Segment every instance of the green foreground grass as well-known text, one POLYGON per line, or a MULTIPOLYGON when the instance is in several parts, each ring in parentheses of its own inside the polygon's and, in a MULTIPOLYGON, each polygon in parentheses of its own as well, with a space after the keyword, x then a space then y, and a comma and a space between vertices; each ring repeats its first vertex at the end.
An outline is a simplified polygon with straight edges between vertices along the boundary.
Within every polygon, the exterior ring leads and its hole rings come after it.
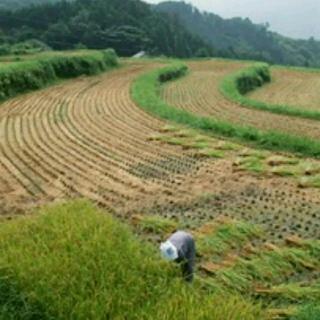
POLYGON ((163 119, 188 126, 192 128, 199 129, 209 133, 224 137, 232 138, 242 143, 246 143, 252 146, 270 150, 290 152, 305 156, 318 158, 320 155, 320 142, 309 138, 286 134, 282 132, 274 131, 262 131, 250 126, 242 126, 207 117, 201 117, 192 113, 170 106, 161 99, 159 94, 161 85, 165 81, 176 79, 185 75, 187 71, 186 66, 179 64, 175 64, 140 76, 133 84, 131 94, 134 101, 142 108, 146 111, 163 119))
POLYGON ((44 208, 31 217, 18 218, 13 221, 0 223, 0 319, 6 320, 47 319, 90 319, 94 320, 105 319, 159 319, 169 320, 173 319, 190 320, 196 319, 247 320, 262 319, 260 305, 255 306, 236 295, 217 295, 204 289, 197 281, 191 286, 182 281, 177 266, 162 261, 155 247, 138 239, 129 228, 84 200, 44 208))
MULTIPOLYGON (((265 111, 273 113, 316 120, 320 120, 320 112, 318 111, 307 110, 301 107, 285 105, 286 104, 272 104, 256 100, 248 97, 245 94, 271 81, 270 68, 267 64, 256 63, 249 67, 227 76, 221 81, 219 89, 224 96, 230 100, 239 104, 244 107, 265 111)), ((306 71, 306 69, 299 68, 300 71, 306 71)), ((317 72, 312 68, 310 72, 317 72)))

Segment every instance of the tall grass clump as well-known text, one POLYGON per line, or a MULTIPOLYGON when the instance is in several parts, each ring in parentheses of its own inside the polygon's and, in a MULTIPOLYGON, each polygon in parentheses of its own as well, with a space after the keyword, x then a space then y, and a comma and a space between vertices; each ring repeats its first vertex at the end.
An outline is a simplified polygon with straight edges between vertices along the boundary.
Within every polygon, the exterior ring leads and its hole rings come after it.
POLYGON ((208 117, 201 117, 189 112, 174 107, 169 105, 160 98, 160 89, 162 84, 168 79, 178 78, 186 74, 186 67, 178 63, 140 76, 133 84, 131 92, 133 100, 143 109, 163 119, 171 121, 191 127, 196 129, 200 129, 216 135, 235 139, 237 141, 247 143, 253 146, 271 150, 293 152, 305 156, 320 157, 320 142, 309 138, 291 135, 276 131, 261 131, 254 127, 238 125, 208 117))
POLYGON ((273 113, 304 118, 316 120, 320 120, 320 112, 316 111, 308 110, 294 106, 275 104, 271 104, 259 101, 249 98, 246 94, 262 86, 271 80, 270 68, 269 65, 261 63, 256 63, 256 64, 225 77, 220 84, 220 91, 224 96, 232 101, 237 103, 244 107, 265 111, 273 113))
POLYGON ((178 319, 182 320, 195 319, 247 320, 262 319, 260 305, 254 306, 249 302, 236 296, 218 296, 202 288, 197 282, 192 285, 184 283, 176 265, 167 263, 160 258, 157 248, 138 239, 127 226, 101 211, 88 202, 78 201, 44 208, 35 215, 0 224, 0 320, 62 319, 91 320, 120 319, 126 320, 161 319, 165 320, 178 319))
POLYGON ((34 60, 6 64, 0 67, 0 100, 8 99, 22 93, 42 88, 47 85, 59 79, 63 79, 75 77, 82 75, 93 75, 118 65, 116 53, 111 49, 99 52, 97 51, 89 53, 88 52, 77 55, 67 55, 61 56, 61 55, 45 57, 34 60))
POLYGON ((241 70, 233 74, 226 76, 223 80, 221 86, 221 91, 226 95, 231 98, 235 100, 240 99, 242 95, 244 95, 253 90, 271 81, 271 76, 270 72, 269 65, 262 63, 257 63, 243 70, 241 70))

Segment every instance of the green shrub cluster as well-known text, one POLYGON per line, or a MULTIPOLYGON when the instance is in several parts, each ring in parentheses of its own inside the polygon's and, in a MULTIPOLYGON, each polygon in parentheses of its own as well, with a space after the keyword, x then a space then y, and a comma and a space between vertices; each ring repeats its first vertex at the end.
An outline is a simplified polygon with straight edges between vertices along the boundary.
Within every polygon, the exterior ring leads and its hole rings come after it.
POLYGON ((271 80, 270 70, 268 65, 266 64, 258 64, 254 66, 243 71, 236 75, 235 82, 237 89, 240 93, 241 94, 245 94, 259 87, 260 87, 267 82, 270 82, 271 80))
POLYGON ((188 67, 184 65, 176 65, 169 69, 159 75, 159 81, 162 83, 173 80, 179 78, 183 76, 187 73, 188 69, 188 67))
POLYGON ((192 285, 185 284, 180 275, 180 271, 177 266, 162 260, 155 247, 138 239, 128 227, 105 213, 98 210, 91 204, 85 201, 75 202, 44 208, 35 215, 0 224, 0 320, 9 320, 53 319, 98 320, 114 319, 125 320, 169 320, 173 319, 184 320, 214 319, 219 320, 249 320, 262 319, 260 305, 253 306, 250 302, 233 295, 214 294, 201 288, 201 284, 196 282, 192 285))
MULTIPOLYGON (((229 75, 224 78, 220 84, 220 92, 227 98, 245 107, 253 109, 261 110, 277 114, 300 117, 303 118, 316 120, 320 120, 320 111, 307 110, 294 106, 271 104, 255 100, 244 95, 271 81, 270 67, 266 64, 258 63, 244 70, 242 70, 234 74, 229 75)), ((311 72, 319 72, 319 70, 311 70, 311 72)))
POLYGON ((225 77, 220 85, 220 88, 223 94, 229 98, 237 102, 242 101, 243 95, 259 87, 260 87, 266 83, 271 81, 271 77, 269 65, 262 63, 256 63, 248 68, 237 72, 226 77, 225 77))
MULTIPOLYGON (((140 77, 134 82, 132 89, 132 99, 145 110, 161 118, 191 127, 196 129, 200 129, 220 136, 232 138, 238 141, 247 143, 256 147, 272 150, 293 152, 305 156, 320 157, 320 142, 309 138, 291 135, 276 131, 261 131, 254 127, 246 126, 242 126, 207 117, 201 117, 189 112, 170 106, 163 101, 158 94, 161 86, 161 74, 172 74, 170 70, 175 70, 174 74, 180 75, 175 71, 179 68, 185 69, 185 66, 176 63, 175 65, 151 72, 140 77)), ((185 73, 181 71, 180 76, 185 73)))
POLYGON ((106 70, 117 65, 117 57, 113 49, 109 49, 104 51, 98 52, 86 53, 77 55, 55 56, 47 57, 36 60, 13 63, 1 66, 0 71, 0 99, 3 100, 28 91, 39 89, 56 80, 75 77, 82 75, 92 75, 106 70))

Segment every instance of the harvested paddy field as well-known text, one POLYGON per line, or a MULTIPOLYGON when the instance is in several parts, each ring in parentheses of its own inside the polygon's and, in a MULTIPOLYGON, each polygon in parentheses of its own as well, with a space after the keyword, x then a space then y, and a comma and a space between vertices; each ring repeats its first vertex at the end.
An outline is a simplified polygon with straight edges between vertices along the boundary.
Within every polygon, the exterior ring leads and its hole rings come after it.
POLYGON ((201 116, 209 116, 221 120, 243 125, 248 125, 263 130, 273 130, 304 137, 319 139, 320 135, 320 125, 319 121, 292 117, 281 115, 273 114, 263 111, 248 109, 230 101, 222 95, 219 89, 220 83, 224 78, 231 73, 242 69, 246 67, 246 63, 216 60, 207 61, 191 62, 187 63, 190 69, 189 75, 178 81, 165 85, 162 91, 162 96, 169 104, 201 116))
MULTIPOLYGON (((119 235, 114 223, 104 221, 104 214, 96 213, 92 205, 81 201, 44 210, 52 213, 41 218, 31 210, 43 204, 78 198, 87 198, 96 204, 107 209, 104 213, 118 216, 142 240, 148 242, 155 258, 153 265, 158 267, 165 263, 157 254, 158 243, 176 229, 189 230, 196 238, 198 250, 195 286, 199 295, 208 299, 212 293, 234 299, 235 303, 220 303, 222 311, 217 312, 217 319, 249 319, 290 319, 301 312, 314 308, 319 298, 319 269, 320 207, 320 161, 292 154, 256 149, 248 145, 207 134, 201 131, 158 119, 133 102, 134 81, 142 75, 163 66, 161 62, 124 60, 120 68, 96 76, 79 78, 54 85, 45 89, 14 98, 3 103, 0 110, 0 207, 1 217, 15 221, 2 223, 4 233, 4 261, 13 263, 8 270, 26 270, 24 288, 17 290, 29 298, 28 302, 41 301, 52 314, 62 313, 60 305, 50 301, 66 300, 58 291, 44 299, 42 292, 48 285, 63 263, 54 256, 65 251, 68 266, 71 243, 76 256, 91 264, 86 252, 97 252, 92 261, 110 261, 109 257, 101 254, 103 246, 110 240, 130 238, 129 233, 124 232, 119 235), (67 245, 44 255, 38 236, 42 235, 44 243, 55 246, 58 240, 52 240, 52 230, 60 230, 55 236, 67 245), (30 252, 36 250, 51 269, 51 273, 25 250, 28 242, 30 252), (87 236, 88 223, 99 236, 100 241, 91 241, 87 236), (80 250, 78 234, 86 235, 81 241, 89 241, 88 250, 80 250), (12 219, 20 214, 28 214, 34 219, 12 219), (30 279, 34 279, 40 291, 33 291, 30 279), (15 260, 11 258, 11 245, 18 254, 15 260), (71 230, 75 241, 63 230, 71 230), (40 233, 31 231, 38 224, 40 233), (106 231, 99 231, 104 222, 106 231), (18 241, 12 241, 11 231, 18 241), (23 226, 21 237, 18 231, 23 226)), ((190 62, 191 72, 185 78, 163 86, 162 95, 175 106, 206 116, 225 114, 222 119, 241 123, 241 119, 254 126, 259 114, 263 129, 272 117, 279 120, 288 118, 243 108, 224 99, 219 92, 219 81, 226 75, 246 66, 243 62, 212 61, 208 62, 190 62), (247 119, 242 111, 253 117, 247 119)), ((106 311, 104 299, 99 305, 93 304, 84 312, 103 312, 96 319, 103 319, 106 311)), ((167 276, 156 275, 152 268, 145 270, 155 276, 145 288, 152 288, 157 281, 168 280, 167 276)), ((5 315, 13 311, 20 313, 11 297, 8 304, 0 306, 5 315)), ((167 264, 168 277, 179 281, 180 277, 173 265, 167 264)), ((78 271, 91 276, 89 271, 73 258, 72 264, 78 271)), ((197 309, 191 309, 187 319, 203 319, 197 309)), ((140 288, 130 299, 145 299, 140 288)), ((63 286, 71 279, 69 275, 60 279, 59 285, 63 286)), ((75 306, 71 303, 63 312, 68 315, 75 306)), ((109 283, 109 273, 97 281, 109 283)), ((213 304, 208 300, 210 307, 203 307, 203 314, 208 313, 213 304)), ((36 305, 32 304, 21 307, 32 311, 36 305)), ((127 256, 116 253, 117 258, 127 260, 127 256)), ((138 267, 135 277, 142 278, 141 271, 138 267)), ((178 292, 184 292, 184 285, 180 282, 178 292)), ((8 283, 9 289, 15 288, 14 283, 8 283)), ((312 121, 296 119, 306 124, 312 121)), ((154 319, 164 319, 162 313, 154 319)), ((82 286, 82 281, 71 281, 82 286)), ((81 314, 85 311, 81 308, 76 313, 81 314)))
POLYGON ((261 88, 254 91, 248 95, 251 98, 268 103, 300 107, 307 110, 318 111, 320 110, 320 73, 316 71, 298 70, 280 67, 271 67, 272 77, 272 83, 265 85, 261 88))
MULTIPOLYGON (((236 145, 228 152, 228 145, 222 146, 226 142, 198 137, 187 147, 182 143, 172 140, 176 135, 184 137, 181 128, 170 129, 165 122, 150 116, 133 103, 130 97, 130 88, 133 80, 143 73, 160 66, 156 63, 144 62, 128 62, 121 68, 105 74, 89 78, 84 77, 16 98, 2 104, 0 112, 0 130, 1 210, 3 216, 10 216, 46 202, 77 197, 86 197, 107 208, 120 216, 130 216, 138 213, 153 214, 173 218, 192 228, 222 215, 254 222, 264 225, 271 240, 276 241, 294 233, 309 238, 319 237, 319 193, 317 180, 303 186, 310 188, 301 189, 294 174, 282 174, 284 162, 279 164, 280 168, 259 172, 256 168, 265 164, 259 162, 260 156, 252 155, 245 146, 236 145), (163 134, 167 139, 155 139, 163 134)), ((212 62, 221 75, 243 66, 239 63, 212 62)), ((206 79, 208 72, 206 62, 193 64, 206 79)), ((193 73, 185 79, 172 85, 177 86, 192 77, 193 73)), ((179 104, 190 105, 182 99, 179 104)), ((201 110, 201 104, 197 104, 196 110, 201 110)), ((211 93, 218 89, 212 86, 211 93)), ((297 178, 303 178, 306 172, 297 178)), ((194 95, 200 98, 195 90, 194 95)), ((198 79, 200 84, 205 82, 198 79)))

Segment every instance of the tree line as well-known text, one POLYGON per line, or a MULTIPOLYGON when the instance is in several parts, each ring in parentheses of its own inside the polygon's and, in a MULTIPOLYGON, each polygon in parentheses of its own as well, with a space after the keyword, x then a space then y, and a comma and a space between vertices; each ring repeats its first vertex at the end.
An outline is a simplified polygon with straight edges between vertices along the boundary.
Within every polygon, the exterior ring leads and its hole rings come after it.
POLYGON ((229 19, 224 19, 212 13, 201 12, 191 5, 181 2, 167 1, 154 6, 138 0, 9 0, 22 6, 33 3, 33 5, 14 10, 0 10, 0 54, 9 53, 8 47, 14 46, 13 52, 21 52, 25 50, 37 50, 33 48, 35 42, 24 44, 31 39, 35 39, 43 43, 42 47, 49 46, 54 49, 67 49, 82 48, 103 49, 112 46, 120 56, 130 56, 140 51, 146 51, 152 55, 163 55, 183 58, 188 57, 199 57, 216 56, 228 58, 259 60, 271 63, 288 65, 320 67, 320 42, 312 38, 305 40, 296 40, 285 37, 269 30, 269 24, 254 24, 248 19, 237 18, 229 19), (23 44, 17 47, 17 43, 23 44))
POLYGON ((2 44, 21 42, 31 39, 37 39, 47 44, 54 49, 69 49, 81 47, 86 47, 94 49, 102 49, 108 47, 114 48, 120 56, 129 56, 143 50, 147 51, 151 54, 181 57, 191 57, 199 55, 204 51, 209 55, 213 55, 213 50, 209 44, 202 40, 199 36, 191 34, 180 22, 178 17, 152 10, 151 6, 139 0, 76 0, 74 1, 62 1, 28 7, 13 11, 5 10, 0 10, 0 40, 2 44))
POLYGON ((159 12, 164 12, 179 18, 179 20, 189 31, 198 36, 215 48, 216 54, 223 57, 264 61, 271 63, 290 65, 320 67, 320 41, 316 41, 313 37, 307 40, 297 40, 286 37, 269 30, 269 24, 254 24, 248 18, 244 19, 240 18, 224 19, 214 13, 200 12, 197 8, 183 2, 178 2, 168 1, 155 6, 153 9, 159 12))

